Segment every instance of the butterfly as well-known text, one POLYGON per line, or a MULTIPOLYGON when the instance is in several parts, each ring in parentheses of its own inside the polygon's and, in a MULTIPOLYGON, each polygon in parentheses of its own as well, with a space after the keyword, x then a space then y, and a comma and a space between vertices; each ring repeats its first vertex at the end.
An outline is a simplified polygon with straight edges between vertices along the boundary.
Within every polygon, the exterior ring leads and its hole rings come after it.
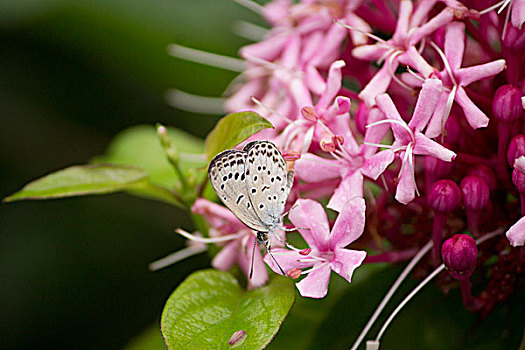
POLYGON ((283 214, 287 198, 293 183, 294 170, 287 171, 286 162, 277 147, 271 141, 251 141, 241 151, 232 149, 224 151, 216 155, 209 164, 208 174, 210 183, 221 200, 240 221, 251 229, 257 232, 256 241, 253 248, 250 278, 253 272, 253 259, 256 243, 264 245, 272 258, 277 263, 270 252, 270 236, 280 237, 276 234, 276 230, 283 226, 283 214))

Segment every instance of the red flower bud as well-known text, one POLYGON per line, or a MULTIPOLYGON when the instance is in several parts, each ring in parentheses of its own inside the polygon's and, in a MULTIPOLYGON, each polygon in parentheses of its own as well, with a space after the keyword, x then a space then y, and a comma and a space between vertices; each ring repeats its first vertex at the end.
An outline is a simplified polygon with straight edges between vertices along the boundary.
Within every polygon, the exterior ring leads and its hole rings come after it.
POLYGON ((478 253, 476 244, 473 238, 465 234, 457 234, 446 240, 442 246, 441 251, 443 261, 448 272, 453 278, 460 280, 468 279, 472 274, 475 269, 477 261, 478 253))
POLYGON ((461 191, 454 181, 449 180, 445 179, 437 181, 433 184, 427 199, 430 207, 434 210, 441 213, 447 213, 451 212, 460 206, 461 202, 461 191))

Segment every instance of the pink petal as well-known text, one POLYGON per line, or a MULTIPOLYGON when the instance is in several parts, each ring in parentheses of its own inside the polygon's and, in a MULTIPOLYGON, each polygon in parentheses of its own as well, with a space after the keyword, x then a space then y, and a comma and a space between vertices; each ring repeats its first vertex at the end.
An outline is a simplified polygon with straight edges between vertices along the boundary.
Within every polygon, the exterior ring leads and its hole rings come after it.
POLYGON ((296 284, 298 290, 302 297, 318 298, 322 298, 327 295, 329 281, 331 273, 330 265, 325 263, 323 266, 317 268, 314 265, 315 270, 311 271, 306 277, 296 284))
POLYGON ((393 161, 395 157, 395 153, 390 150, 384 150, 371 157, 366 159, 360 171, 365 175, 375 180, 380 176, 393 161))
POLYGON ((432 138, 437 137, 441 134, 443 126, 442 125, 446 107, 448 99, 450 92, 443 91, 440 96, 437 104, 433 114, 427 127, 425 134, 428 137, 432 138))
POLYGON ((326 88, 326 84, 323 77, 321 75, 316 68, 312 66, 308 66, 306 69, 305 82, 307 87, 314 93, 318 95, 321 95, 326 88))
POLYGON ((465 68, 460 68, 455 71, 454 74, 457 80, 459 80, 461 86, 467 86, 473 82, 476 81, 491 77, 501 72, 505 67, 505 60, 501 59, 498 60, 479 65, 469 67, 465 68))
POLYGON ((355 197, 347 202, 341 209, 332 229, 329 241, 331 250, 335 250, 337 248, 342 248, 355 241, 362 235, 365 225, 365 214, 366 206, 363 198, 355 197))
POLYGON ((244 46, 240 51, 240 56, 244 58, 252 57, 256 57, 268 61, 273 61, 279 57, 283 48, 287 43, 289 38, 289 34, 284 33, 283 34, 275 35, 255 44, 244 46))
POLYGON ((474 129, 487 126, 489 122, 489 118, 472 102, 466 93, 464 89, 460 86, 457 90, 455 100, 462 108, 464 112, 466 118, 470 126, 474 129))
POLYGON ((432 140, 421 133, 415 134, 416 142, 413 150, 414 154, 423 155, 428 155, 449 162, 453 160, 457 156, 454 152, 446 148, 440 144, 432 140))
POLYGON ((431 117, 435 109, 441 94, 442 88, 442 82, 438 79, 426 79, 422 86, 414 111, 412 118, 407 126, 415 132, 420 132, 425 128, 431 117))
POLYGON ((525 0, 514 0, 510 6, 512 6, 511 13, 511 22, 513 26, 519 29, 521 29, 523 24, 525 21, 525 0))
MULTIPOLYGON (((285 273, 295 268, 303 269, 312 266, 315 260, 311 259, 306 259, 309 257, 301 255, 297 252, 288 249, 280 248, 272 248, 271 252, 273 256, 285 273)), ((281 271, 275 262, 269 254, 264 257, 264 261, 275 273, 281 274, 281 271)))
POLYGON ((226 271, 231 268, 236 261, 239 253, 238 248, 239 250, 240 240, 234 240, 229 243, 221 249, 213 259, 211 263, 211 266, 217 269, 226 271))
POLYGON ((310 247, 322 252, 327 250, 329 235, 329 228, 325 210, 323 208, 318 202, 308 199, 298 199, 290 211, 289 216, 290 220, 298 230, 306 241, 310 247))
POLYGON ((418 43, 423 39, 427 37, 435 31, 440 28, 451 22, 454 18, 454 9, 447 7, 437 15, 418 28, 411 32, 410 38, 408 44, 409 45, 414 45, 418 43))
MULTIPOLYGON (((407 160, 402 163, 401 170, 399 174, 399 181, 396 190, 395 199, 401 203, 406 204, 412 201, 415 197, 416 185, 414 177, 414 169, 410 165, 408 158, 407 160)), ((409 157, 413 157, 411 154, 409 157)), ((413 165, 413 159, 412 162, 413 165)))
POLYGON ((203 215, 212 227, 218 227, 222 226, 227 223, 233 233, 242 229, 246 229, 246 226, 240 222, 230 210, 223 206, 202 198, 198 198, 194 203, 191 209, 192 212, 196 214, 203 215))
POLYGON ((280 59, 280 64, 285 67, 292 69, 296 67, 299 59, 300 50, 301 46, 301 40, 300 36, 296 34, 297 35, 291 35, 285 47, 280 59))
POLYGON ((241 269, 245 275, 248 279, 248 289, 252 289, 257 288, 265 284, 268 280, 268 273, 265 265, 260 251, 258 247, 256 247, 255 252, 253 263, 253 274, 250 280, 250 275, 252 256, 253 249, 252 248, 256 238, 252 236, 248 239, 246 243, 244 252, 240 252, 237 256, 237 261, 241 269))
POLYGON ((302 155, 300 159, 295 162, 295 169, 299 178, 307 182, 314 182, 312 183, 322 182, 338 178, 340 175, 340 163, 336 160, 327 159, 308 153, 302 155))
POLYGON ((419 72, 425 77, 429 77, 434 71, 434 69, 421 55, 414 46, 410 46, 407 51, 403 54, 399 56, 399 62, 403 64, 407 65, 415 69, 419 72))
POLYGON ((334 192, 327 206, 329 208, 336 211, 340 211, 348 201, 357 197, 363 197, 363 176, 360 171, 356 171, 344 177, 340 184, 334 192))
POLYGON ((337 249, 334 251, 335 257, 331 264, 332 270, 337 273, 344 278, 350 283, 352 275, 355 269, 361 265, 367 254, 365 251, 352 250, 346 249, 337 249))
POLYGON ((511 245, 515 247, 519 246, 523 246, 525 243, 525 217, 523 217, 515 223, 506 233, 506 235, 511 245))
MULTIPOLYGON (((381 142, 390 128, 390 124, 384 123, 386 124, 379 124, 372 127, 367 128, 364 137, 364 142, 373 143, 377 144, 381 142)), ((386 118, 383 112, 377 108, 373 108, 369 111, 367 123, 372 124, 378 121, 386 119, 386 118)), ((362 149, 364 157, 367 158, 373 155, 377 151, 377 147, 363 144, 362 149)))
POLYGON ((416 9, 413 12, 410 19, 410 28, 418 27, 420 26, 427 21, 428 15, 431 10, 437 1, 435 0, 428 0, 424 1, 418 2, 416 9))
POLYGON ((350 35, 352 42, 355 46, 367 44, 368 38, 365 34, 360 33, 363 32, 368 33, 372 32, 372 30, 368 23, 355 14, 351 11, 348 11, 344 22, 349 25, 360 30, 361 32, 353 30, 350 31, 350 35))
MULTIPOLYGON (((388 94, 382 94, 376 97, 376 101, 379 108, 385 115, 389 119, 398 121, 403 124, 406 124, 400 115, 392 100, 388 94)), ((391 127, 394 134, 395 139, 403 145, 407 144, 412 141, 412 137, 405 128, 397 123, 391 123, 391 127)))
POLYGON ((307 106, 313 106, 312 98, 310 92, 302 79, 294 78, 289 85, 290 93, 293 97, 295 104, 301 108, 307 106))
POLYGON ((444 50, 445 55, 453 71, 461 67, 464 52, 465 44, 465 27, 464 23, 460 22, 453 22, 447 25, 445 37, 444 50))
POLYGON ((385 54, 388 49, 384 47, 374 44, 372 45, 363 45, 355 47, 352 51, 352 55, 356 58, 361 60, 370 61, 374 61, 380 58, 385 54))
POLYGON ((340 25, 333 23, 327 33, 323 39, 323 43, 322 48, 318 51, 317 55, 314 55, 310 61, 310 64, 319 67, 324 68, 329 66, 333 61, 339 57, 340 46, 347 34, 347 29, 340 25))
POLYGON ((394 34, 392 38, 393 41, 402 41, 406 38, 408 33, 410 16, 413 8, 411 0, 402 0, 399 5, 398 19, 397 22, 394 34))
POLYGON ((326 88, 318 102, 315 107, 318 113, 322 114, 330 104, 335 97, 338 93, 341 87, 341 80, 342 76, 341 72, 341 68, 345 66, 344 61, 338 60, 333 63, 330 67, 326 88))
POLYGON ((376 104, 375 98, 380 94, 384 93, 388 88, 391 82, 393 72, 397 69, 398 63, 397 59, 393 60, 391 67, 392 73, 386 61, 381 68, 372 78, 359 94, 359 96, 367 105, 370 108, 376 104))
POLYGON ((324 35, 321 31, 316 31, 304 37, 304 45, 301 51, 301 65, 311 65, 310 63, 312 58, 317 52, 322 44, 324 35))

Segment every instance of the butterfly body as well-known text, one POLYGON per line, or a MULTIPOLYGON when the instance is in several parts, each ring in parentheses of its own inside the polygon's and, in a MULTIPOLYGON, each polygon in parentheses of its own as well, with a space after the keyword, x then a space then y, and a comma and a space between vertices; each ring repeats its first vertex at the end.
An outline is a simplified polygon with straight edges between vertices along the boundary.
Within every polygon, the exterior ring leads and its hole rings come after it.
POLYGON ((216 155, 210 163, 208 174, 212 186, 221 200, 241 222, 251 229, 257 231, 257 243, 265 245, 268 250, 270 249, 270 237, 282 224, 282 215, 290 189, 293 183, 293 171, 287 172, 286 163, 280 152, 274 144, 268 141, 252 141, 245 146, 242 151, 234 150, 227 150, 216 155))

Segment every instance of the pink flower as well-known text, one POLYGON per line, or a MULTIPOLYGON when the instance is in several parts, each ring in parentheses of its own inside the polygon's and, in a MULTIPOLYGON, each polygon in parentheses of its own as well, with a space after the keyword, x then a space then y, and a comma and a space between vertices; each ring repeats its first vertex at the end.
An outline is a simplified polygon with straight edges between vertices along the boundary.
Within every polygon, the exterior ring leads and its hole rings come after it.
MULTIPOLYGON (((220 270, 229 270, 236 262, 248 279, 249 288, 256 288, 265 284, 268 280, 268 274, 263 261, 263 258, 259 249, 255 249, 253 268, 253 274, 251 280, 249 277, 251 266, 253 246, 255 242, 255 232, 249 229, 234 216, 227 208, 202 198, 198 198, 192 207, 192 212, 196 214, 203 215, 210 226, 209 232, 210 238, 200 240, 206 243, 216 243, 223 246, 222 248, 212 261, 211 265, 220 270)), ((190 239, 199 239, 187 233, 183 235, 190 239)))
POLYGON ((413 115, 408 125, 401 117, 389 95, 385 94, 379 95, 376 99, 377 105, 390 121, 395 140, 391 147, 394 151, 399 151, 402 163, 399 175, 399 182, 397 186, 395 198, 401 203, 406 204, 414 199, 417 190, 415 179, 414 155, 428 155, 449 162, 455 158, 456 154, 422 134, 422 131, 426 126, 438 102, 438 99, 442 88, 441 83, 438 79, 428 79, 424 84, 417 101, 413 115))
MULTIPOLYGON (((282 248, 272 249, 275 258, 283 270, 295 278, 299 273, 309 274, 296 285, 302 297, 323 298, 327 293, 329 280, 332 270, 350 282, 353 272, 363 261, 366 255, 365 251, 350 250, 344 248, 360 237, 364 229, 365 221, 365 203, 363 198, 354 198, 345 205, 339 214, 331 231, 331 233, 325 211, 319 203, 308 199, 299 199, 289 214, 290 219, 308 244, 310 249, 292 251, 282 248), (313 267, 309 270, 300 272, 303 268, 313 267)), ((279 272, 279 269, 270 257, 266 255, 265 260, 274 271, 279 272)))
POLYGON ((399 13, 396 28, 392 38, 386 41, 381 40, 377 43, 373 45, 365 45, 354 48, 352 54, 357 58, 365 60, 375 60, 386 61, 382 67, 359 94, 359 97, 370 107, 374 105, 376 96, 387 91, 399 63, 409 65, 425 75, 429 75, 432 71, 432 67, 428 65, 415 47, 420 41, 441 27, 452 21, 454 17, 454 9, 448 7, 431 19, 427 21, 427 16, 432 9, 436 1, 431 0, 418 2, 417 7, 413 10, 413 2, 409 0, 401 0, 399 7, 399 13))
POLYGON ((321 95, 315 106, 311 108, 312 100, 306 101, 306 104, 302 106, 301 114, 301 118, 290 124, 286 127, 281 136, 281 144, 283 149, 287 151, 294 151, 304 153, 309 149, 312 139, 318 142, 323 149, 330 148, 335 148, 335 136, 330 130, 329 126, 333 119, 348 114, 350 107, 350 100, 346 97, 336 96, 341 88, 341 68, 345 65, 343 61, 339 60, 334 62, 330 67, 329 73, 321 95))
POLYGON ((492 77, 502 71, 505 67, 505 60, 501 59, 487 63, 465 68, 461 68, 465 46, 465 25, 461 22, 454 22, 447 25, 444 46, 444 54, 439 51, 445 67, 441 72, 435 72, 436 76, 442 81, 444 88, 429 125, 425 134, 429 137, 437 137, 442 133, 443 127, 448 117, 453 101, 457 102, 461 107, 470 126, 474 129, 487 126, 489 121, 488 117, 476 106, 468 96, 464 88, 474 82, 480 80, 492 77))
MULTIPOLYGON (((339 212, 351 198, 363 196, 363 176, 367 176, 375 180, 379 177, 394 159, 394 153, 389 149, 376 154, 377 147, 366 144, 359 146, 353 136, 349 126, 349 116, 344 117, 338 117, 337 122, 331 125, 331 130, 340 137, 343 142, 338 143, 339 148, 330 153, 335 159, 324 158, 311 154, 305 154, 296 163, 295 167, 298 177, 304 181, 312 183, 324 183, 330 180, 341 178, 341 182, 332 195, 327 207, 339 212)), ((367 129, 365 136, 365 143, 379 143, 385 135, 388 129, 387 125, 380 125, 367 129)), ((384 115, 375 107, 369 113, 368 122, 372 123, 384 119, 384 115)))

